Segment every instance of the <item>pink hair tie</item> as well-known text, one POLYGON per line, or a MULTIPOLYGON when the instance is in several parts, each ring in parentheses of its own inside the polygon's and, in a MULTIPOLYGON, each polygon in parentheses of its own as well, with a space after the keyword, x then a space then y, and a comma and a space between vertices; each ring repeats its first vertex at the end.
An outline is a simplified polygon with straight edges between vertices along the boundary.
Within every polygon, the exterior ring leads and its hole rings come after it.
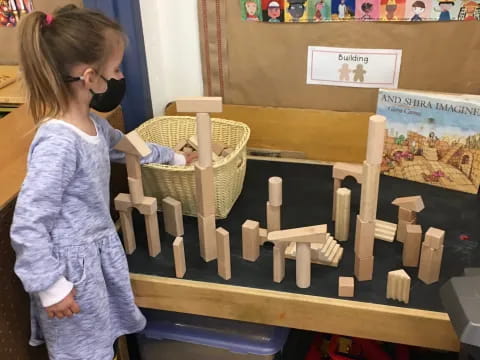
POLYGON ((52 24, 54 19, 53 15, 49 14, 46 14, 46 17, 45 22, 47 26, 51 25, 52 24))

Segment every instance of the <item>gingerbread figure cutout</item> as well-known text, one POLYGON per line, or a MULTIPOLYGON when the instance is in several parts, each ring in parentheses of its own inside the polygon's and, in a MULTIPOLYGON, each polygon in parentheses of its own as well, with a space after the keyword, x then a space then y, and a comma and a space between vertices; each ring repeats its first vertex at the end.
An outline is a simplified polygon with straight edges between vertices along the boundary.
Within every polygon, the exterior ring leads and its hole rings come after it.
POLYGON ((345 62, 339 70, 340 75, 339 79, 342 81, 350 81, 350 72, 349 65, 346 63, 345 62))
POLYGON ((351 72, 354 73, 354 81, 364 82, 364 76, 366 73, 366 69, 365 71, 362 64, 357 64, 356 69, 351 72))

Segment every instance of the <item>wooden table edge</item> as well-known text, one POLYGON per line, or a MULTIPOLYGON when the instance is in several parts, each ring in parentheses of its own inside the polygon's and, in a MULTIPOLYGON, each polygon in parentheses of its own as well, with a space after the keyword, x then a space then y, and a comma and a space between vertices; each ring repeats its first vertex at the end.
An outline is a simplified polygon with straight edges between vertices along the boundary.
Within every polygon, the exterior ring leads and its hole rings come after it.
POLYGON ((376 304, 347 300, 306 295, 238 286, 131 273, 132 286, 137 303, 140 307, 193 314, 279 326, 365 338, 450 351, 459 351, 459 342, 447 314, 445 313, 376 304))

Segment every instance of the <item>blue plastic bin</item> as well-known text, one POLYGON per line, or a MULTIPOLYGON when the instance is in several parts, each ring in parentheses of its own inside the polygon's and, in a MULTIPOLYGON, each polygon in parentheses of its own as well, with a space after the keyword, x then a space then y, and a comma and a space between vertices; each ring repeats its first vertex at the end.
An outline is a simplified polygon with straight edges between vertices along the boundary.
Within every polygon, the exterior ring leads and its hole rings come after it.
POLYGON ((147 321, 147 327, 138 337, 140 352, 143 360, 181 359, 206 360, 242 360, 273 359, 275 355, 281 351, 289 334, 289 329, 278 327, 227 320, 186 314, 157 311, 144 311, 147 321))

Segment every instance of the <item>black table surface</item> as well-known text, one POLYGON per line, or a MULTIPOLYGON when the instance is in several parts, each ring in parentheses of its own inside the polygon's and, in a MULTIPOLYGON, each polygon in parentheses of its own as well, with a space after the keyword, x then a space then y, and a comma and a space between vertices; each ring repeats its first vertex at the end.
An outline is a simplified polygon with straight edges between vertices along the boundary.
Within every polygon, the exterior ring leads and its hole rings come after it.
MULTIPOLYGON (((261 227, 266 227, 266 202, 268 198, 268 177, 279 176, 283 178, 282 229, 328 223, 328 231, 334 233, 334 227, 331 220, 333 183, 331 166, 255 160, 249 160, 243 191, 226 220, 217 220, 217 227, 223 227, 230 232, 232 277, 228 282, 218 276, 216 261, 205 263, 200 256, 196 218, 184 217, 184 241, 187 270, 184 279, 288 292, 333 298, 338 298, 338 276, 353 276, 355 218, 359 211, 360 197, 360 187, 351 177, 344 180, 343 186, 352 189, 350 238, 341 244, 344 248, 344 254, 338 268, 312 264, 310 289, 300 289, 296 285, 294 260, 286 260, 286 277, 281 284, 273 283, 273 247, 268 243, 262 247, 259 259, 254 263, 242 259, 241 225, 248 219, 259 221, 261 227)), ((418 216, 418 221, 424 232, 431 226, 446 230, 446 235, 440 281, 427 286, 417 278, 418 268, 404 268, 411 278, 410 301, 408 305, 385 298, 388 271, 402 268, 402 244, 396 241, 392 243, 376 240, 374 252, 375 260, 373 281, 355 282, 355 301, 398 306, 435 311, 443 311, 438 289, 451 277, 462 275, 464 267, 480 266, 480 251, 478 246, 480 230, 480 201, 477 196, 381 175, 377 219, 393 222, 397 220, 398 208, 390 204, 396 197, 419 195, 423 197, 425 208, 418 216), (470 240, 461 240, 459 235, 468 235, 470 240)), ((137 249, 128 259, 130 272, 167 277, 175 277, 172 244, 174 237, 163 232, 163 215, 159 212, 162 252, 155 258, 148 256, 146 236, 142 217, 135 213, 134 219, 137 249)))

